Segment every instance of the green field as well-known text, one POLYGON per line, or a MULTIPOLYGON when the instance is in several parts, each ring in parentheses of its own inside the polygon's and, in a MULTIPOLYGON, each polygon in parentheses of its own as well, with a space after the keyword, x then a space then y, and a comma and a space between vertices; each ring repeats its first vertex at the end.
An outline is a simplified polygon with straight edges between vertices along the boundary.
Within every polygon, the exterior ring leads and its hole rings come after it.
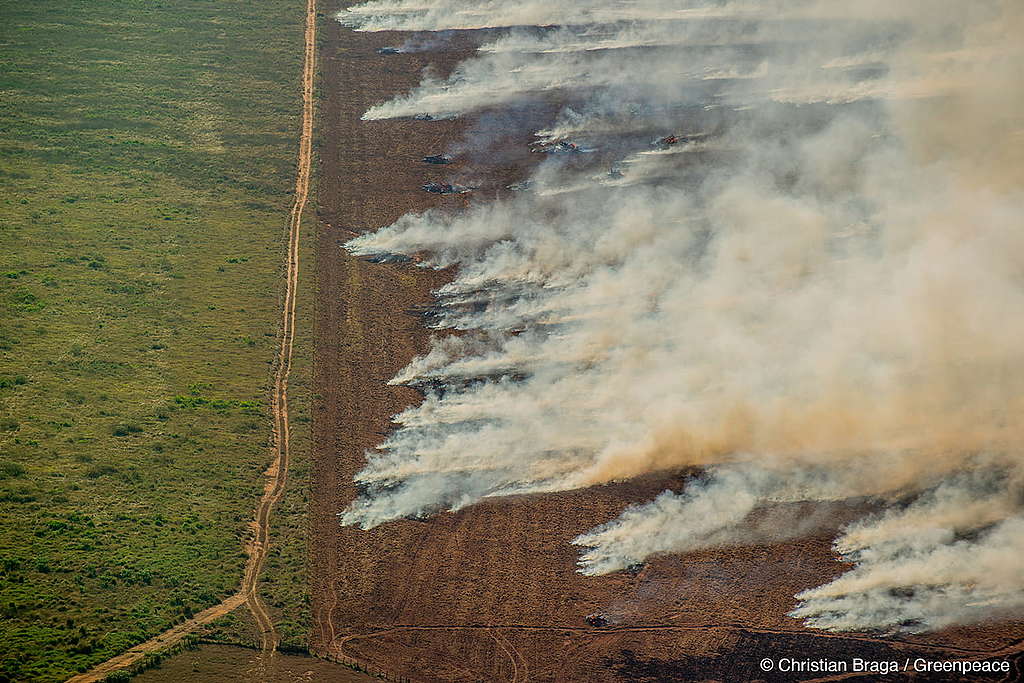
MULTIPOLYGON (((270 433, 267 403, 278 328, 286 218, 291 199, 299 125, 303 3, 281 0, 39 1, 0 7, 0 441, 0 680, 61 680, 127 648, 235 592, 245 560, 242 542, 262 487, 270 433)), ((304 464, 300 457, 286 502, 276 519, 274 552, 268 562, 267 597, 288 644, 300 644, 304 634, 304 464)), ((301 337, 292 411, 301 445, 308 416, 301 337)))

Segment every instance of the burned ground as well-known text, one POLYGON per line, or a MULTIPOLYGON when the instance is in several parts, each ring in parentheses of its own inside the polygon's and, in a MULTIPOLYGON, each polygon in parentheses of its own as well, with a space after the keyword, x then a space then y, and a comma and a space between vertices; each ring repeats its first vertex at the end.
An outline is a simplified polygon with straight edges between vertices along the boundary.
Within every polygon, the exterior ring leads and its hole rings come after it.
POLYGON ((431 292, 451 275, 417 268, 410 264, 353 259, 341 246, 352 237, 391 223, 405 213, 442 205, 457 210, 523 178, 525 164, 540 161, 526 150, 529 139, 489 155, 464 153, 450 167, 423 163, 422 158, 460 147, 467 131, 488 122, 414 120, 360 121, 366 108, 413 87, 427 65, 442 73, 468 54, 469 44, 456 44, 447 52, 380 54, 378 49, 404 40, 391 34, 354 33, 329 20, 321 47, 321 106, 319 208, 313 474, 310 537, 314 652, 390 675, 424 681, 507 680, 741 680, 756 676, 756 663, 762 656, 871 657, 893 652, 960 658, 1006 647, 1024 633, 1021 627, 966 628, 896 642, 868 635, 837 636, 810 630, 785 615, 795 604, 794 593, 838 576, 844 569, 830 551, 831 534, 769 546, 750 546, 657 559, 636 572, 586 578, 575 572, 576 550, 569 542, 577 535, 616 516, 625 506, 681 485, 680 475, 651 476, 625 483, 549 495, 498 499, 423 520, 401 520, 367 531, 339 526, 337 515, 358 493, 352 479, 364 464, 363 452, 378 445, 392 427, 388 417, 420 399, 417 391, 385 383, 427 344, 429 333, 416 311, 431 306, 431 292), (432 195, 420 188, 430 181, 481 182, 481 190, 469 195, 432 195), (596 613, 608 616, 608 626, 588 626, 584 617, 596 613))

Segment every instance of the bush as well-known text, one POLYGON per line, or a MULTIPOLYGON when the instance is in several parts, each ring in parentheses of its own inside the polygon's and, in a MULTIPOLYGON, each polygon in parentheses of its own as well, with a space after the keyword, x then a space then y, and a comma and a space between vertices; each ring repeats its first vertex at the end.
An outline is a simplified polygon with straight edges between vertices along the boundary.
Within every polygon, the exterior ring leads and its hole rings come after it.
POLYGON ((123 437, 131 435, 141 433, 144 431, 142 427, 134 423, 122 423, 114 427, 112 431, 113 435, 119 437, 123 437))
POLYGON ((7 479, 21 477, 25 475, 26 471, 24 467, 19 463, 8 461, 0 461, 0 479, 7 479))
POLYGON ((118 473, 117 468, 109 465, 103 465, 101 466, 94 466, 87 469, 85 473, 85 476, 91 479, 95 479, 104 476, 118 473))
POLYGON ((23 311, 37 311, 42 309, 45 304, 34 293, 23 287, 15 290, 8 295, 8 299, 13 309, 23 311))
POLYGON ((23 375, 18 375, 13 377, 0 377, 0 389, 10 388, 10 387, 23 385, 27 383, 27 378, 23 375))

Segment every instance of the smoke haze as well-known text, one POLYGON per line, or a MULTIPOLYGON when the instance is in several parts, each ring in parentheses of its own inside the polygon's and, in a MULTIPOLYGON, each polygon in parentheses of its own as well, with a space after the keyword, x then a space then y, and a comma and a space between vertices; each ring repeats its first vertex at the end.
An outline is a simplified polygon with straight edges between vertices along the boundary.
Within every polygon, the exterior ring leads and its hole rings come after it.
MULTIPOLYGON (((554 0, 532 3, 378 0, 341 12, 338 19, 360 30, 437 32, 491 27, 479 52, 444 79, 428 75, 414 91, 369 109, 364 119, 480 114, 539 102, 550 120, 531 120, 538 149, 549 151, 525 190, 462 210, 411 215, 346 245, 357 256, 410 255, 424 268, 458 267, 456 279, 438 291, 433 346, 391 381, 422 389, 424 401, 394 418, 400 427, 371 454, 358 478, 363 493, 340 517, 362 527, 472 504, 484 497, 585 487, 659 471, 704 466, 704 475, 577 538, 581 572, 601 575, 656 555, 782 538, 782 533, 747 523, 755 509, 778 502, 868 500, 878 511, 842 530, 834 549, 855 567, 827 585, 804 590, 793 613, 815 627, 834 630, 918 631, 1006 616, 1024 605, 1021 412, 1024 407, 1024 91, 1018 81, 1024 62, 1024 6, 1010 0, 867 2, 828 0, 749 2, 554 0), (561 141, 578 144, 572 151, 549 146, 561 141)), ((488 146, 483 129, 463 147, 488 146)), ((434 45, 426 32, 414 44, 434 45)))

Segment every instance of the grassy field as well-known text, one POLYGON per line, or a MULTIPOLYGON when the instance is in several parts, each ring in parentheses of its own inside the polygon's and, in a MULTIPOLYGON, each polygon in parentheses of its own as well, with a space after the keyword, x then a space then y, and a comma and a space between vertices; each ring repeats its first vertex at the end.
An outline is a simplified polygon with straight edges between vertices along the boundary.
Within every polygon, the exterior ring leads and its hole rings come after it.
MULTIPOLYGON (((293 0, 36 1, 0 7, 0 403, 0 679, 53 681, 90 667, 234 592, 245 560, 242 546, 269 456, 268 389, 276 342, 286 217, 291 197, 298 132, 303 6, 293 0)), ((282 621, 285 642, 302 644, 304 625, 304 463, 300 457, 288 497, 275 522, 277 549, 268 565, 267 598, 282 621)), ((308 420, 299 340, 294 413, 301 443, 308 420)))

